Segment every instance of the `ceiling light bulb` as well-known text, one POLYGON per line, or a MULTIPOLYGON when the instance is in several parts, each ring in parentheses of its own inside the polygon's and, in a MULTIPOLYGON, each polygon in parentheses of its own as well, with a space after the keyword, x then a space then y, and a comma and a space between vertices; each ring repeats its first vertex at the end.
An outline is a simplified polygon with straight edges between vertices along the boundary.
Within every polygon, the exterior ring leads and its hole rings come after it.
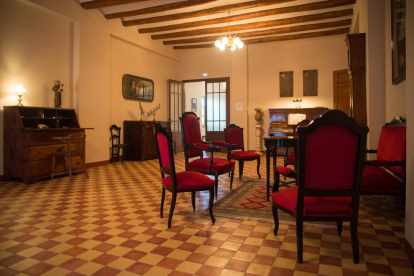
POLYGON ((239 44, 240 40, 241 41, 239 37, 235 37, 234 40, 233 40, 236 45, 239 44))
POLYGON ((223 44, 222 46, 218 48, 222 51, 226 50, 225 49, 224 45, 223 44))
POLYGON ((220 40, 218 40, 220 39, 216 40, 215 45, 216 47, 220 48, 222 44, 220 40))
POLYGON ((229 40, 226 36, 222 38, 222 44, 226 45, 227 43, 228 45, 229 40))
POLYGON ((241 40, 237 45, 237 47, 241 49, 242 47, 243 49, 244 44, 241 40))
POLYGON ((233 52, 236 48, 236 45, 234 43, 231 47, 231 49, 233 52))

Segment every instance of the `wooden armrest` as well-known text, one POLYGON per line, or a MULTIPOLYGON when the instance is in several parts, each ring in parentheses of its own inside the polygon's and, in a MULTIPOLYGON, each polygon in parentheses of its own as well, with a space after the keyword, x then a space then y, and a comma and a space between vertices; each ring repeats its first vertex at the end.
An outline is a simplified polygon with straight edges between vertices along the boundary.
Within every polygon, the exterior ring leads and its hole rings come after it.
POLYGON ((366 153, 377 153, 377 150, 371 150, 373 149, 369 150, 371 149, 366 149, 366 153))
POLYGON ((382 166, 405 166, 406 162, 404 161, 397 161, 379 160, 371 160, 369 161, 365 161, 365 165, 382 166))
POLYGON ((209 143, 211 144, 211 145, 216 147, 230 149, 228 150, 237 149, 237 146, 232 144, 229 144, 225 142, 221 141, 213 141, 209 143))
POLYGON ((192 144, 186 143, 186 145, 187 147, 208 152, 219 152, 221 151, 220 148, 215 147, 211 147, 210 145, 203 143, 198 143, 192 144))

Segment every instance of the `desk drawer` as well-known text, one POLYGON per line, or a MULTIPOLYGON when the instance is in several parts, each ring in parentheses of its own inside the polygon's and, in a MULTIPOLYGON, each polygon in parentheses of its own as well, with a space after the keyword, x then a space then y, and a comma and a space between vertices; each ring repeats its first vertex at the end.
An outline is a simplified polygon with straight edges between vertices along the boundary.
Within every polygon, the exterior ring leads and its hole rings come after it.
POLYGON ((38 146, 30 147, 29 150, 29 161, 36 161, 46 159, 52 159, 53 153, 63 153, 67 151, 67 147, 66 144, 57 144, 59 145, 42 146, 38 146))
MULTIPOLYGON (((53 165, 52 159, 46 159, 44 160, 29 162, 30 170, 30 177, 37 176, 47 176, 51 175, 52 171, 52 163, 53 165)), ((61 172, 66 171, 67 167, 66 162, 64 158, 60 157, 55 162, 55 174, 61 172)), ((72 168, 74 169, 78 169, 83 168, 83 167, 80 156, 77 156, 72 158, 72 168)))
POLYGON ((42 131, 33 131, 29 133, 29 146, 40 146, 47 145, 64 144, 64 142, 53 139, 53 137, 62 137, 67 136, 70 134, 78 132, 83 132, 83 130, 70 129, 72 130, 53 131, 45 130, 44 132, 42 131))

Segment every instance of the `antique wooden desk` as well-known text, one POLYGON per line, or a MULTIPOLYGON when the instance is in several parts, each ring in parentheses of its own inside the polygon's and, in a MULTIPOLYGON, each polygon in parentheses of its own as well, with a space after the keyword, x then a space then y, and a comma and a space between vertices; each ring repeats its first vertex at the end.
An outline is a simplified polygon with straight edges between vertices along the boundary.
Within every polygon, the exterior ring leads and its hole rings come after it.
POLYGON ((277 148, 278 147, 296 147, 298 139, 292 136, 273 136, 271 137, 265 137, 263 138, 265 147, 266 147, 266 173, 267 195, 267 199, 269 202, 269 198, 270 192, 269 194, 270 184, 270 154, 272 150, 273 160, 273 167, 276 166, 276 162, 277 154, 276 156, 277 148))

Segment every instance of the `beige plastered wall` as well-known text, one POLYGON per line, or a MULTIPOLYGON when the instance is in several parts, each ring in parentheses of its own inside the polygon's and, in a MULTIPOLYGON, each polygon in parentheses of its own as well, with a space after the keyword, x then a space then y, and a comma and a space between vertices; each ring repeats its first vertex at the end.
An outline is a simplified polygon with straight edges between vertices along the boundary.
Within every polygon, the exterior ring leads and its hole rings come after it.
POLYGON ((198 82, 190 82, 184 83, 185 99, 185 107, 184 111, 187 112, 191 112, 192 110, 192 100, 194 97, 197 101, 197 109, 195 112, 200 119, 200 126, 201 136, 205 136, 205 126, 202 125, 202 119, 201 121, 202 115, 202 100, 205 95, 205 83, 204 81, 200 81, 198 82))
MULTIPOLYGON (((414 197, 414 144, 411 142, 414 141, 414 109, 412 106, 414 102, 414 55, 413 51, 407 50, 407 64, 406 71, 407 69, 406 82, 406 102, 405 100, 406 107, 407 129, 407 153, 406 176, 407 193, 406 208, 406 226, 405 231, 406 238, 413 248, 414 246, 414 201, 412 200, 414 197)), ((406 49, 414 49, 414 1, 407 1, 407 26, 406 49)))
POLYGON ((264 117, 262 121, 263 133, 266 137, 269 123, 268 108, 292 108, 297 106, 292 100, 296 98, 302 98, 301 107, 333 107, 333 71, 347 68, 347 56, 344 34, 338 36, 251 45, 246 46, 233 52, 222 52, 215 48, 183 51, 180 70, 180 79, 199 79, 202 73, 210 73, 210 78, 219 77, 230 77, 230 122, 245 128, 245 144, 247 149, 252 150, 256 149, 254 108, 262 108, 264 117), (303 70, 313 70, 318 70, 319 96, 309 97, 303 97, 303 70), (279 93, 279 75, 280 71, 294 71, 294 98, 280 98, 279 93), (243 111, 234 110, 236 103, 243 103, 243 111))
MULTIPOLYGON (((161 109, 157 114, 157 119, 165 120, 167 116, 166 88, 168 79, 177 77, 180 56, 180 52, 164 46, 161 41, 152 41, 149 35, 139 35, 134 27, 124 28, 119 20, 106 20, 99 10, 83 10, 75 0, 1 0, 0 5, 0 101, 1 106, 17 104, 17 97, 12 90, 21 82, 27 91, 23 98, 23 103, 28 106, 44 106, 53 107, 53 94, 52 89, 54 79, 60 79, 65 84, 62 99, 62 108, 75 108, 81 127, 92 127, 94 130, 87 130, 86 162, 90 163, 108 160, 109 148, 109 126, 111 122, 119 123, 130 118, 128 110, 133 114, 138 114, 138 105, 128 101, 111 103, 112 94, 122 95, 120 81, 118 72, 133 73, 156 80, 155 101, 150 104, 142 104, 146 111, 161 102, 161 109), (110 62, 119 62, 129 55, 134 63, 117 66, 113 71, 110 62), (113 60, 110 53, 124 49, 123 56, 113 60), (117 104, 116 113, 112 113, 114 104, 117 104), (137 70, 134 66, 142 68, 137 70)), ((3 140, 0 147, 0 175, 3 175, 3 140)), ((0 114, 0 134, 3 138, 3 110, 0 114)))

